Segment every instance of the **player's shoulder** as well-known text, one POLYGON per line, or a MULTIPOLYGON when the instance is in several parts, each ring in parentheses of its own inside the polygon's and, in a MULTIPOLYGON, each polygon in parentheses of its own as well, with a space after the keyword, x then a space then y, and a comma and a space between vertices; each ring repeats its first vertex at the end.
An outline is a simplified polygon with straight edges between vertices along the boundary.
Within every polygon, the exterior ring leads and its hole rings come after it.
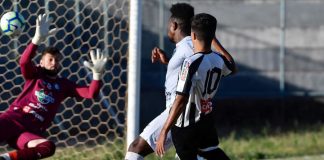
POLYGON ((218 58, 222 58, 222 57, 220 53, 216 51, 212 51, 212 53, 210 54, 214 55, 214 57, 218 58))
POLYGON ((192 63, 196 63, 200 64, 203 60, 203 59, 207 59, 205 60, 212 62, 212 64, 216 64, 223 65, 225 62, 224 58, 220 53, 213 51, 212 52, 208 54, 200 53, 199 52, 192 55, 186 58, 185 61, 187 61, 187 63, 192 64, 192 63))
POLYGON ((176 44, 176 47, 178 52, 187 53, 191 55, 192 53, 193 55, 193 46, 192 41, 190 36, 186 36, 188 37, 183 38, 181 41, 176 44))
POLYGON ((226 61, 225 57, 220 54, 220 53, 216 51, 212 51, 212 55, 214 55, 212 57, 218 61, 223 63, 227 62, 226 61))
POLYGON ((184 43, 183 41, 184 46, 188 48, 193 49, 193 45, 191 36, 187 36, 183 39, 184 43))
POLYGON ((197 61, 201 61, 204 55, 201 53, 197 53, 193 54, 185 59, 186 62, 190 64, 196 62, 197 61))

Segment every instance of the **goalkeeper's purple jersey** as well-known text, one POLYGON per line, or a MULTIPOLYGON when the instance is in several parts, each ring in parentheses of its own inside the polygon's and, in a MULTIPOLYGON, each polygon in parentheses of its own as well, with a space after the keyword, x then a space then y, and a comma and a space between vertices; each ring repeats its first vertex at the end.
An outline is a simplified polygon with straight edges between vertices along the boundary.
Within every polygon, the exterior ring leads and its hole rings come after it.
POLYGON ((99 93, 100 85, 100 81, 93 80, 89 86, 79 86, 65 78, 61 78, 51 79, 47 78, 40 67, 34 65, 31 60, 34 56, 36 52, 37 46, 31 43, 25 50, 20 60, 20 65, 22 73, 25 79, 25 83, 22 92, 12 104, 6 114, 9 116, 14 117, 17 122, 30 129, 36 131, 44 131, 51 123, 62 101, 67 97, 92 98, 99 93))

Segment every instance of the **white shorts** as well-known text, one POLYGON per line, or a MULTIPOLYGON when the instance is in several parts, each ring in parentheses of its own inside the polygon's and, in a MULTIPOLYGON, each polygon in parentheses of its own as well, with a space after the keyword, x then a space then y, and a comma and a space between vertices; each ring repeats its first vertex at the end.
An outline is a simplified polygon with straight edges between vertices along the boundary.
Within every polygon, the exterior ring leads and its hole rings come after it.
MULTIPOLYGON (((156 142, 160 134, 161 129, 162 129, 165 122, 168 117, 170 108, 167 108, 158 116, 154 119, 145 127, 143 131, 140 135, 151 147, 155 152, 156 145, 156 142)), ((166 141, 165 144, 165 150, 167 150, 173 145, 172 141, 171 132, 169 131, 167 135, 166 141)))

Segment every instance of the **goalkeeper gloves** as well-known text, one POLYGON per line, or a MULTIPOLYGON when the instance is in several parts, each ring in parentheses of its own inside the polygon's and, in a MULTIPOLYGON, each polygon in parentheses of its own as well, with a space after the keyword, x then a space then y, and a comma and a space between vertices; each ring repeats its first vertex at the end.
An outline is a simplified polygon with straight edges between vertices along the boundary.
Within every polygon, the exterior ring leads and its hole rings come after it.
POLYGON ((100 80, 101 78, 102 73, 104 69, 105 63, 106 65, 108 55, 107 54, 103 54, 100 50, 101 49, 97 49, 96 52, 96 54, 94 50, 92 50, 90 51, 90 55, 92 62, 92 63, 87 62, 89 61, 84 61, 84 66, 85 66, 92 70, 93 74, 93 80, 100 80))
POLYGON ((36 29, 35 34, 32 40, 32 43, 38 45, 47 38, 48 35, 54 34, 57 30, 56 28, 49 30, 50 25, 53 20, 52 18, 48 18, 46 14, 42 14, 41 16, 40 14, 36 20, 36 29))

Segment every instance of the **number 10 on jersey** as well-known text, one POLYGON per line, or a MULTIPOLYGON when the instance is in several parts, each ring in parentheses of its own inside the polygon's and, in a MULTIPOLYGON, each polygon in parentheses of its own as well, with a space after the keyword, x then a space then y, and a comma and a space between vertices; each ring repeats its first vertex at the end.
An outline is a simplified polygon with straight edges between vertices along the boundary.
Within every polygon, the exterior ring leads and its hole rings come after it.
POLYGON ((209 94, 213 93, 217 88, 218 84, 220 80, 221 73, 221 69, 220 69, 216 67, 211 70, 208 70, 206 78, 205 77, 204 90, 202 96, 205 96, 206 93, 209 94))

